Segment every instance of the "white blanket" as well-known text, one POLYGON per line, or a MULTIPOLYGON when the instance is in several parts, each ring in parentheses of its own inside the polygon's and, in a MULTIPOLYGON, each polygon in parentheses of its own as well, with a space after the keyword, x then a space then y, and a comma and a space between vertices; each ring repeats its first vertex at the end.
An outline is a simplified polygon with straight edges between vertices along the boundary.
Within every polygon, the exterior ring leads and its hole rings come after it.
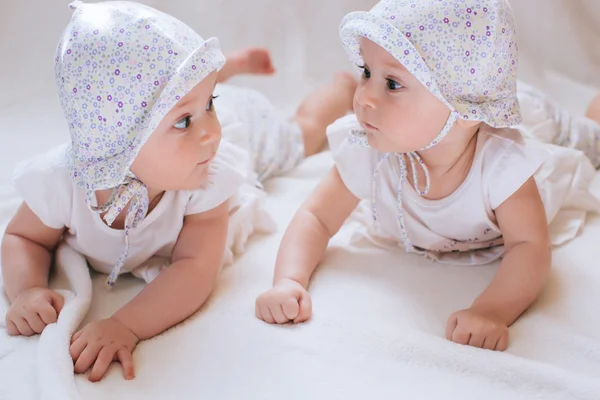
MULTIPOLYGON (((109 316, 143 287, 144 283, 133 278, 121 280, 118 290, 107 292, 103 289, 103 276, 93 275, 91 281, 82 257, 63 247, 59 253, 60 267, 52 286, 67 290, 67 302, 57 324, 50 325, 39 338, 9 338, 0 328, 0 399, 103 399, 107 397, 150 399, 181 398, 234 399, 307 399, 417 398, 504 399, 599 399, 600 393, 600 321, 595 310, 599 301, 600 269, 596 267, 597 239, 600 234, 600 219, 595 215, 580 237, 555 251, 553 272, 542 298, 510 329, 511 345, 506 353, 496 353, 453 344, 443 339, 445 321, 451 312, 468 306, 493 276, 496 266, 469 268, 437 265, 418 256, 380 250, 366 241, 350 241, 351 226, 336 237, 311 286, 315 314, 309 323, 296 326, 270 326, 254 318, 254 297, 269 286, 276 250, 283 229, 303 199, 331 164, 330 155, 325 153, 306 161, 292 176, 273 180, 267 185, 269 206, 280 228, 277 234, 253 238, 246 253, 223 271, 214 295, 197 315, 160 336, 139 344, 134 354, 136 379, 125 382, 119 364, 113 364, 103 382, 90 384, 85 375, 75 376, 68 352, 69 334, 83 321, 109 316), (83 317, 94 292, 89 313, 83 317)), ((14 200, 0 209, 14 208, 14 200)))

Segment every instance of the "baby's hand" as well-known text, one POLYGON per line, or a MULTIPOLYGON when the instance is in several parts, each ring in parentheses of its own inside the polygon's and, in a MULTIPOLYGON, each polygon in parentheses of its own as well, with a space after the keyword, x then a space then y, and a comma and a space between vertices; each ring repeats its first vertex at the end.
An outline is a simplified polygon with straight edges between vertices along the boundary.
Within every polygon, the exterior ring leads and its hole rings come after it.
POLYGON ((110 318, 92 322, 73 335, 70 348, 70 354, 75 364, 75 373, 84 373, 94 365, 88 379, 93 382, 99 381, 104 375, 112 361, 118 361, 122 364, 124 377, 129 380, 134 378, 134 371, 132 353, 139 341, 138 337, 128 328, 115 318, 110 318))
POLYGON ((275 323, 282 324, 292 321, 296 323, 304 322, 310 318, 312 311, 312 305, 310 295, 300 283, 290 279, 282 279, 275 284, 273 288, 262 294, 257 298, 255 310, 256 317, 266 322, 271 324, 275 323))
POLYGON ((56 322, 59 314, 64 304, 64 300, 62 296, 55 292, 47 288, 33 287, 23 291, 15 298, 7 312, 6 317, 6 321, 7 331, 9 335, 18 335, 29 336, 41 333, 47 325, 56 322))
POLYGON ((448 321, 446 334, 447 339, 457 343, 485 349, 503 351, 507 349, 508 345, 508 327, 498 316, 492 313, 472 308, 453 313, 448 321))

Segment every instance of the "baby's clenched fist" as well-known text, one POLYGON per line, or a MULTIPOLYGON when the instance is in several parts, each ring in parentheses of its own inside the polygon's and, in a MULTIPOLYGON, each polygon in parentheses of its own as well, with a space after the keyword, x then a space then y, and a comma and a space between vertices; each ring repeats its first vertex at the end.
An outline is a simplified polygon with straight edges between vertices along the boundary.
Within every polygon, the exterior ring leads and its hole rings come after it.
POLYGON ((64 304, 64 300, 62 296, 48 288, 34 287, 23 291, 15 298, 6 314, 6 322, 7 332, 11 335, 17 335, 30 336, 41 333, 46 326, 57 321, 60 312, 64 304))
POLYGON ((275 323, 282 324, 292 321, 296 323, 304 322, 310 318, 312 311, 312 305, 310 295, 301 284, 291 279, 281 279, 269 290, 259 296, 256 301, 255 313, 257 318, 271 324, 275 323))

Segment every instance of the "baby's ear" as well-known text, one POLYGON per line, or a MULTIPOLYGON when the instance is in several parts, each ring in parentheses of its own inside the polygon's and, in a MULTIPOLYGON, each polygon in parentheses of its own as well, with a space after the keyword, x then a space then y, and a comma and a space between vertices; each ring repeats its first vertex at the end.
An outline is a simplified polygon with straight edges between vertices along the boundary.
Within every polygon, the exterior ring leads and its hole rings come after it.
POLYGON ((457 119, 456 123, 460 128, 465 129, 469 129, 479 125, 480 123, 481 125, 481 121, 471 120, 467 120, 459 118, 460 119, 457 119))

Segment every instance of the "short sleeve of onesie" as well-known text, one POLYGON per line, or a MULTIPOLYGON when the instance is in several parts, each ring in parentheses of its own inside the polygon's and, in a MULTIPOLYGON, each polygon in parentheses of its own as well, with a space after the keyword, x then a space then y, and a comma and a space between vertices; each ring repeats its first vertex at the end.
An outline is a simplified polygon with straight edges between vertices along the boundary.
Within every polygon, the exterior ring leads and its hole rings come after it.
POLYGON ((210 171, 208 180, 204 187, 190 192, 191 194, 190 200, 186 206, 185 215, 198 214, 212 209, 220 205, 233 196, 243 184, 249 181, 249 155, 247 151, 225 140, 222 140, 216 155, 210 166, 210 171))
MULTIPOLYGON (((510 130, 509 138, 499 139, 505 141, 503 148, 491 167, 488 172, 487 184, 489 203, 492 210, 496 209, 526 183, 526 181, 532 177, 549 157, 550 153, 544 145, 533 140, 525 140, 517 130, 510 130)), ((492 154, 496 151, 487 150, 492 154)))
POLYGON ((353 114, 339 119, 327 128, 327 138, 336 167, 344 183, 353 195, 360 199, 370 199, 371 197, 373 172, 377 163, 379 153, 373 149, 350 143, 348 139, 351 135, 351 131, 360 127, 355 115, 353 114))
POLYGON ((43 154, 21 162, 17 166, 13 174, 13 183, 17 191, 23 200, 38 218, 48 227, 58 229, 69 227, 73 194, 73 184, 70 178, 67 157, 68 145, 63 145, 43 154))

